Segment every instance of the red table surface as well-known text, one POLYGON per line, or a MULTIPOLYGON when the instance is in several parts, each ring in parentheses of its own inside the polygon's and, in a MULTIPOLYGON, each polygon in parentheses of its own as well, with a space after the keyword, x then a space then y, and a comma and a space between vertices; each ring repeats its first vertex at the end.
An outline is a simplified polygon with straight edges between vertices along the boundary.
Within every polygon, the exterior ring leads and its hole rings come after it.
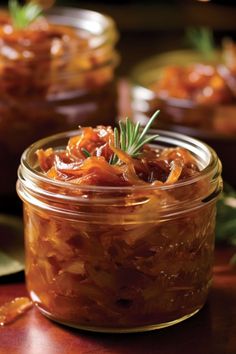
MULTIPOLYGON (((229 265, 229 259, 236 250, 232 248, 217 248, 215 258, 214 279, 211 291, 206 305, 197 315, 175 326, 150 332, 134 334, 99 334, 71 329, 57 324, 47 319, 34 308, 10 325, 0 328, 0 354, 75 354, 79 353, 84 354, 154 354, 236 354, 236 270, 229 265)), ((23 296, 27 294, 24 282, 12 283, 6 278, 0 288, 0 305, 17 296, 23 296)))

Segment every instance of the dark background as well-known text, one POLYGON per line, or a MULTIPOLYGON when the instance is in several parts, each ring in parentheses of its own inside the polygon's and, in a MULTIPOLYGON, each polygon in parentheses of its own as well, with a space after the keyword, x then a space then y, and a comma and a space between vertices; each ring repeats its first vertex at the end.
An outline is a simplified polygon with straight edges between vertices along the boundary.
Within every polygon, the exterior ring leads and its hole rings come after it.
MULTIPOLYGON (((120 34, 120 39, 118 45, 118 49, 121 55, 122 60, 118 70, 119 75, 123 76, 127 76, 135 65, 144 59, 158 53, 187 47, 186 41, 184 40, 186 28, 190 26, 207 26, 213 29, 216 43, 220 44, 222 37, 229 36, 236 40, 236 0, 212 0, 208 1, 186 0, 150 0, 140 1, 130 0, 110 1, 94 0, 90 1, 62 0, 57 0, 55 5, 62 6, 72 6, 90 9, 105 13, 113 17, 117 24, 120 34)), ((7 6, 7 1, 0 1, 0 5, 7 6)))

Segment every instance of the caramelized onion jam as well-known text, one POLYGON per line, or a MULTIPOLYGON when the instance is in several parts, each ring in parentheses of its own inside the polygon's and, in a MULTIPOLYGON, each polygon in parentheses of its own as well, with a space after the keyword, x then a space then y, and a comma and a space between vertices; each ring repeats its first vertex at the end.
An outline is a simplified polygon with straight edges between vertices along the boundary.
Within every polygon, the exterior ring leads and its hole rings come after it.
POLYGON ((168 326, 184 320, 198 311, 205 303, 211 282, 214 244, 215 210, 216 199, 222 188, 220 163, 214 151, 203 143, 179 134, 161 131, 152 144, 143 146, 135 157, 115 146, 113 128, 99 126, 95 128, 84 128, 79 131, 64 133, 47 138, 33 144, 22 156, 17 187, 18 193, 24 203, 25 240, 26 246, 26 276, 28 289, 32 300, 43 314, 59 322, 75 327, 94 331, 115 332, 129 332, 149 330, 168 326), (117 155, 116 163, 110 164, 113 153, 117 155))
POLYGON ((232 138, 236 137, 236 121, 235 117, 236 107, 236 45, 232 40, 224 40, 222 49, 218 51, 213 51, 210 58, 207 58, 202 54, 197 51, 187 50, 174 51, 157 56, 145 61, 136 67, 131 75, 133 83, 132 88, 132 107, 135 120, 140 121, 144 124, 148 121, 149 116, 157 109, 161 109, 162 113, 160 120, 155 126, 186 133, 200 138, 205 138, 213 136, 219 137, 232 138))
POLYGON ((199 168, 196 160, 185 148, 159 149, 154 149, 147 145, 143 147, 139 154, 138 158, 132 158, 128 153, 114 147, 114 136, 112 127, 99 126, 95 129, 90 127, 82 128, 81 134, 70 139, 65 150, 59 151, 55 151, 51 148, 44 150, 38 150, 37 153, 40 168, 50 178, 66 181, 80 185, 111 186, 119 187, 120 186, 151 185, 153 186, 174 183, 199 174, 199 168), (119 163, 113 165, 108 163, 115 152, 119 159, 119 163), (87 157, 85 151, 89 153, 90 157, 87 157))
POLYGON ((208 64, 192 64, 184 67, 178 66, 169 66, 164 69, 161 79, 150 85, 150 88, 156 92, 158 96, 165 99, 168 98, 176 98, 184 100, 189 100, 197 104, 203 105, 224 104, 232 102, 235 102, 234 91, 230 89, 227 81, 228 77, 225 78, 221 73, 222 69, 222 66, 218 67, 208 64))
POLYGON ((3 172, 0 179, 0 194, 12 194, 15 187, 15 178, 17 167, 17 162, 25 148, 38 139, 54 133, 71 129, 80 124, 95 126, 100 122, 104 124, 114 124, 117 110, 116 103, 116 87, 114 72, 118 62, 117 54, 114 48, 118 35, 113 20, 101 14, 92 11, 62 8, 55 8, 37 19, 25 28, 15 28, 10 17, 7 12, 0 12, 0 145, 0 162, 3 172))
POLYGON ((184 100, 188 100, 196 104, 203 105, 225 104, 236 103, 236 91, 235 87, 236 79, 236 45, 232 40, 228 39, 223 41, 223 46, 220 57, 222 62, 214 63, 213 62, 205 63, 203 59, 202 62, 193 63, 183 66, 177 65, 179 66, 169 65, 164 68, 160 79, 150 85, 150 88, 154 90, 160 98, 175 98, 184 100))

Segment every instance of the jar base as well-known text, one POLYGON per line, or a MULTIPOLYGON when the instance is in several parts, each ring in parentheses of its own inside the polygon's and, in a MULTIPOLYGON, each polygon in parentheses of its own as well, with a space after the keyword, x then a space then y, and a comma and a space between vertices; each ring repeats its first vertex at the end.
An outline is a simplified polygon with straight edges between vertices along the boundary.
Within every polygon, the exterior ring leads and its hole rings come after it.
POLYGON ((38 309, 44 316, 57 323, 73 328, 80 330, 93 332, 104 333, 132 333, 145 332, 152 331, 172 326, 185 320, 193 316, 200 311, 201 307, 193 312, 175 320, 167 322, 156 324, 142 326, 127 328, 118 328, 98 327, 79 325, 75 325, 75 324, 58 319, 55 318, 49 313, 37 305, 36 305, 38 309))

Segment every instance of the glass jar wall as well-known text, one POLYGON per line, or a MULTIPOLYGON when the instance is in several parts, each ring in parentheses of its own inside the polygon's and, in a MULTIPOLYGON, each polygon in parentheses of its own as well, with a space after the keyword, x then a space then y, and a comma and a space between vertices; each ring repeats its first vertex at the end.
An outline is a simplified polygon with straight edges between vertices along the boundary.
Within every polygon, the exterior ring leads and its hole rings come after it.
POLYGON ((201 172, 193 178, 170 185, 159 186, 111 187, 85 186, 50 179, 40 172, 35 152, 39 149, 51 147, 57 149, 66 146, 68 138, 78 134, 77 131, 46 138, 32 145, 22 156, 17 187, 19 195, 24 203, 25 240, 26 248, 26 277, 28 290, 32 299, 42 313, 50 318, 73 327, 95 331, 108 332, 130 332, 150 330, 168 326, 179 322, 195 314, 205 304, 212 277, 216 200, 222 188, 221 174, 221 165, 214 151, 203 143, 176 133, 159 131, 160 136, 155 143, 158 148, 173 147, 179 146, 188 149, 197 159, 201 172))
POLYGON ((118 37, 115 25, 111 18, 92 11, 62 8, 55 8, 48 12, 45 19, 38 20, 29 28, 21 30, 14 30, 9 24, 9 19, 6 13, 1 13, 0 40, 0 94, 0 164, 1 168, 0 181, 0 195, 8 197, 14 193, 18 160, 24 149, 39 138, 58 132, 77 128, 80 125, 89 125, 94 126, 98 124, 113 125, 116 114, 116 88, 114 74, 114 70, 118 62, 118 57, 114 47, 118 37))

